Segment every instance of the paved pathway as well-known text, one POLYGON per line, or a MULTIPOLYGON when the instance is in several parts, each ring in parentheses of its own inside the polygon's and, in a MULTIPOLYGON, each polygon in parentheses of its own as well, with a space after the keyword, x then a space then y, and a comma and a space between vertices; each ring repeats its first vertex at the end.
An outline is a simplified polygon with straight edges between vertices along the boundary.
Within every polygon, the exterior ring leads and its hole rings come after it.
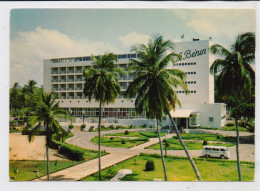
MULTIPOLYGON (((101 150, 106 150, 109 154, 101 158, 102 169, 104 169, 128 159, 134 156, 139 155, 140 152, 154 154, 152 153, 160 154, 160 150, 144 149, 147 147, 155 144, 159 142, 158 138, 150 138, 150 141, 132 148, 121 148, 117 147, 101 146, 101 150)), ((79 180, 82 178, 98 172, 98 159, 94 159, 83 163, 67 169, 51 174, 51 180, 55 181, 62 180, 79 180)), ((74 136, 66 141, 69 143, 88 149, 98 150, 98 145, 92 142, 91 143, 91 139, 97 136, 97 132, 81 132, 77 127, 74 131, 74 136)), ((240 144, 240 157, 241 161, 255 161, 254 155, 255 149, 254 145, 246 144, 240 144)), ((171 150, 166 152, 168 155, 179 156, 187 156, 183 150, 171 150)), ((189 152, 192 157, 198 157, 202 154, 201 150, 190 150, 189 152)), ((230 147, 231 156, 230 160, 236 160, 235 146, 230 147)), ((106 132, 101 132, 101 136, 105 134, 112 133, 116 133, 123 132, 126 130, 113 130, 106 132)), ((226 135, 234 133, 236 132, 227 132, 221 131, 218 133, 226 135)), ((165 137, 169 138, 176 134, 169 134, 165 137)), ((46 176, 35 180, 46 180, 46 176)), ((129 129, 129 131, 135 131, 138 129, 129 129)), ((163 136, 162 139, 166 138, 163 136)))
MULTIPOLYGON (((72 167, 51 174, 50 177, 51 181, 76 181, 81 179, 87 176, 98 172, 98 158, 91 160, 72 167)), ((101 169, 104 169, 135 156, 136 155, 131 154, 125 155, 127 154, 108 154, 108 155, 101 157, 101 169)), ((35 181, 43 181, 47 180, 47 176, 45 176, 38 179, 33 180, 35 181)))

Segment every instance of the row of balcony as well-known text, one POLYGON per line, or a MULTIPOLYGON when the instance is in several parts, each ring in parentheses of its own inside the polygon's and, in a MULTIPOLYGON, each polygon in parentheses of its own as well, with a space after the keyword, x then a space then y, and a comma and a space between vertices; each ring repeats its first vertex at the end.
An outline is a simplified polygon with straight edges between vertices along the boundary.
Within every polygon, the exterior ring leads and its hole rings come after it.
MULTIPOLYGON (((79 78, 80 79, 52 79, 51 82, 84 82, 84 80, 79 78)), ((119 77, 118 79, 119 81, 124 80, 133 80, 136 78, 134 77, 119 77)))
POLYGON ((72 70, 68 71, 61 71, 59 72, 54 70, 50 73, 53 74, 67 74, 78 73, 82 73, 82 70, 78 70, 76 71, 72 70))
POLYGON ((51 82, 83 82, 83 79, 52 79, 51 82))

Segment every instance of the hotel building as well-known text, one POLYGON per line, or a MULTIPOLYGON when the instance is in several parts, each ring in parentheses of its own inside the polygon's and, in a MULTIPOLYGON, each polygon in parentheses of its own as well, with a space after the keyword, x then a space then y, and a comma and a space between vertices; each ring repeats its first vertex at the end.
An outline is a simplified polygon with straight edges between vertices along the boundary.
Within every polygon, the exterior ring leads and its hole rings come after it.
MULTIPOLYGON (((210 74, 209 69, 215 58, 209 54, 210 41, 206 40, 201 41, 181 42, 175 43, 175 52, 181 54, 183 58, 182 60, 173 64, 169 64, 167 68, 179 69, 187 73, 187 77, 186 84, 188 85, 189 93, 187 96, 182 89, 175 89, 182 104, 181 108, 176 108, 175 112, 172 112, 172 117, 174 117, 178 124, 184 127, 197 127, 201 126, 206 127, 220 127, 224 125, 226 112, 225 104, 221 103, 214 103, 214 77, 210 74)), ((82 57, 58 58, 44 59, 43 63, 44 71, 44 91, 53 91, 58 94, 61 107, 72 111, 72 115, 79 118, 85 117, 90 122, 95 122, 99 114, 99 103, 94 100, 90 101, 83 95, 84 81, 83 71, 94 66, 90 56, 84 56, 82 57)), ((123 124, 133 124, 138 125, 146 123, 148 125, 154 124, 154 120, 147 120, 145 111, 140 115, 136 113, 134 106, 135 98, 127 99, 124 94, 128 86, 136 77, 135 73, 125 74, 118 77, 121 88, 121 93, 114 103, 104 105, 103 114, 103 120, 111 122, 117 122, 123 124)), ((115 65, 123 69, 127 69, 129 65, 129 59, 138 59, 136 54, 117 54, 118 60, 115 65)), ((170 125, 169 119, 165 116, 160 125, 170 125)))

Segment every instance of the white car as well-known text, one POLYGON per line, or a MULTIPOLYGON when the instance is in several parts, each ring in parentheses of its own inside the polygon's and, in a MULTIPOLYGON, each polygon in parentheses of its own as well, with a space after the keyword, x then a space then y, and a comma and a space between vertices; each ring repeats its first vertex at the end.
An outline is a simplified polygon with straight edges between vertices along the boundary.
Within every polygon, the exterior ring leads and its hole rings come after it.
POLYGON ((202 156, 207 157, 218 157, 222 159, 226 158, 226 159, 230 158, 230 152, 228 148, 229 147, 219 146, 204 146, 202 152, 202 156))

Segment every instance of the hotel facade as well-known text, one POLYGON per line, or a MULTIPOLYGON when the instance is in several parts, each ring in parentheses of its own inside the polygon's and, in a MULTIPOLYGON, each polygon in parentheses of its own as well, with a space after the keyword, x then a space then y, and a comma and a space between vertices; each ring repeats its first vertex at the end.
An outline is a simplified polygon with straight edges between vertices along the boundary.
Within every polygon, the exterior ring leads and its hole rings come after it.
MULTIPOLYGON (((222 103, 214 103, 214 77, 210 74, 209 69, 214 60, 213 56, 209 54, 210 41, 206 40, 201 41, 179 42, 175 44, 175 52, 181 54, 183 58, 182 60, 173 64, 169 64, 166 68, 179 69, 183 71, 187 74, 186 82, 189 92, 188 96, 182 89, 176 89, 179 98, 182 106, 181 108, 177 107, 175 111, 170 113, 178 125, 184 128, 193 127, 215 127, 219 128, 225 124, 226 120, 226 105, 222 103)), ((83 71, 94 66, 90 56, 84 56, 82 57, 58 58, 44 59, 43 63, 44 79, 44 91, 53 91, 57 93, 60 101, 60 106, 68 111, 72 110, 72 115, 79 119, 84 116, 88 122, 96 122, 99 115, 99 103, 94 100, 89 101, 83 94, 84 80, 83 71)), ((136 77, 136 73, 129 73, 118 77, 121 89, 121 93, 117 98, 114 103, 104 105, 103 114, 103 121, 107 122, 118 123, 124 125, 142 125, 140 124, 154 125, 154 120, 147 120, 145 111, 141 114, 137 114, 134 106, 135 98, 130 99, 126 98, 124 94, 128 86, 136 77)), ((131 59, 138 59, 136 54, 117 54, 118 60, 115 65, 118 67, 127 70, 131 59)), ((172 125, 167 116, 162 119, 161 125, 172 125)))

